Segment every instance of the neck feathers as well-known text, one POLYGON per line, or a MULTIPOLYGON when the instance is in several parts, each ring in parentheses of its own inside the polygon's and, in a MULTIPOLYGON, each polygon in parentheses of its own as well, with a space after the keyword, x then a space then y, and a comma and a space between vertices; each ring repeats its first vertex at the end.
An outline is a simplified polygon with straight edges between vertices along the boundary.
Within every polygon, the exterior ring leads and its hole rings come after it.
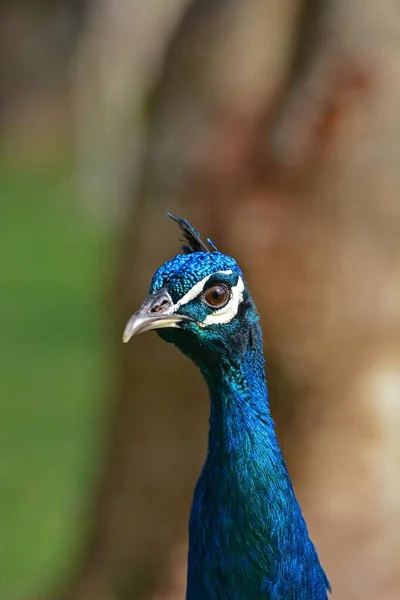
POLYGON ((262 336, 258 323, 252 323, 246 334, 246 343, 239 356, 236 348, 227 348, 220 362, 200 366, 209 386, 211 402, 209 442, 207 458, 195 492, 191 515, 187 600, 227 599, 232 600, 325 600, 328 583, 302 517, 277 440, 269 409, 262 350, 262 336))

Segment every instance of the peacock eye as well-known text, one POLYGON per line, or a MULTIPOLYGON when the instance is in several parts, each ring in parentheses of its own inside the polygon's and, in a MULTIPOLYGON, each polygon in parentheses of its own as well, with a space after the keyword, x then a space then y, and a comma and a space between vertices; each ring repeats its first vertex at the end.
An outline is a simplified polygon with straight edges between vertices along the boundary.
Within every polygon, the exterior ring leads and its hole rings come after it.
POLYGON ((209 306, 213 308, 221 308, 226 305, 229 300, 230 296, 229 289, 226 285, 222 284, 218 284, 213 286, 206 290, 203 296, 203 301, 209 306))

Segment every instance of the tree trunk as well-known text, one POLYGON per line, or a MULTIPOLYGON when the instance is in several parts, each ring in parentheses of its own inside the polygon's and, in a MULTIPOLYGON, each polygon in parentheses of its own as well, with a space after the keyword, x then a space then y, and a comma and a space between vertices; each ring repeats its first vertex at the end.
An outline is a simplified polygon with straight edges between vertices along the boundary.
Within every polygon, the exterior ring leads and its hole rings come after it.
POLYGON ((207 406, 205 387, 194 367, 177 352, 150 334, 124 348, 120 341, 124 323, 146 294, 151 275, 159 265, 178 251, 177 229, 163 217, 166 209, 190 219, 226 253, 232 253, 242 265, 262 317, 270 392, 280 440, 308 524, 337 599, 394 600, 400 594, 400 443, 398 439, 400 412, 399 294, 400 240, 400 131, 398 127, 400 94, 400 10, 395 1, 349 0, 299 2, 295 0, 195 1, 186 13, 171 43, 153 96, 137 190, 119 253, 113 307, 113 346, 116 356, 115 406, 108 459, 94 505, 93 533, 82 571, 66 596, 70 600, 101 600, 158 597, 183 598, 186 525, 193 486, 206 450, 207 406))

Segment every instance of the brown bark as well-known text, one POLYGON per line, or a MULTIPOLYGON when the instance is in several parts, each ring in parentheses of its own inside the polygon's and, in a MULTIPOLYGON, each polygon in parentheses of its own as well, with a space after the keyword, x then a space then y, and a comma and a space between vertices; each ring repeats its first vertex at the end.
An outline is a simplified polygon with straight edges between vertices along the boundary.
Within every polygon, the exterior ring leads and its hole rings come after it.
MULTIPOLYGON (((136 207, 129 219, 117 265, 118 275, 114 299, 113 347, 116 355, 115 407, 109 457, 95 505, 94 533, 82 574, 68 599, 144 598, 166 582, 171 548, 183 545, 191 495, 205 449, 207 403, 204 385, 193 366, 151 334, 124 348, 119 342, 125 320, 145 296, 150 277, 157 266, 178 251, 177 231, 163 217, 167 209, 186 217, 241 263, 262 316, 272 404, 280 439, 307 521, 338 600, 394 600, 400 593, 400 466, 397 436, 400 410, 396 397, 399 390, 399 342, 400 158, 399 102, 400 98, 399 36, 400 20, 395 1, 378 3, 339 0, 328 3, 248 0, 234 3, 195 2, 172 41, 153 100, 136 207)), ((181 597, 185 568, 179 558, 170 598, 181 597)))

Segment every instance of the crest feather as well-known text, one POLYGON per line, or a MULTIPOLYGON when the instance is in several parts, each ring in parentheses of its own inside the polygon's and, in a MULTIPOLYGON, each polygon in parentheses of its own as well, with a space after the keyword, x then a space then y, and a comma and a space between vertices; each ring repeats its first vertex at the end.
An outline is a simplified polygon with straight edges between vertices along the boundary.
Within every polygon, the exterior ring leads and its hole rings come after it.
POLYGON ((175 216, 170 213, 166 213, 168 217, 177 222, 183 235, 183 240, 184 244, 182 248, 185 254, 188 254, 198 252, 218 252, 217 248, 209 238, 206 240, 209 246, 202 239, 199 232, 185 219, 175 216))

